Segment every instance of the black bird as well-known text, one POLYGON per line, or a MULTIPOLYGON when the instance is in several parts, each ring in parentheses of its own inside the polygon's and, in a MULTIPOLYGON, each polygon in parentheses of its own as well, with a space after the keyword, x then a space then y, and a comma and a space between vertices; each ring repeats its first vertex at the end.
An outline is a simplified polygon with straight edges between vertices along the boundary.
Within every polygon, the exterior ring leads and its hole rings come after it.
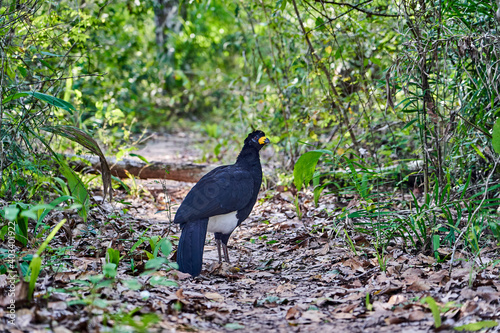
POLYGON ((227 243, 231 234, 249 215, 256 201, 262 181, 262 170, 259 157, 259 150, 270 142, 262 131, 257 130, 249 134, 245 140, 244 145, 234 165, 219 166, 208 173, 190 190, 175 215, 174 223, 179 223, 182 231, 177 250, 177 261, 180 271, 196 276, 201 273, 204 246, 207 231, 214 233, 220 262, 222 261, 221 254, 221 243, 224 253, 225 260, 229 263, 227 243))

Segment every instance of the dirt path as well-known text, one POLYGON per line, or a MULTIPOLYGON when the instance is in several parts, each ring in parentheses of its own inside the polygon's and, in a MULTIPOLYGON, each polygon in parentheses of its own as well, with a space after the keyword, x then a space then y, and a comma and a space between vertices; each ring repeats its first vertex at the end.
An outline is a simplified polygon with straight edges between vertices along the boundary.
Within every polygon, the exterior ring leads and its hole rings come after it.
MULTIPOLYGON (((193 279, 182 274, 176 295, 183 307, 174 317, 183 324, 176 329, 210 331, 231 330, 275 332, 337 330, 353 332, 426 332, 433 329, 435 323, 428 305, 420 301, 429 294, 438 302, 443 320, 442 332, 470 322, 500 318, 500 310, 498 304, 500 285, 498 278, 498 268, 487 269, 469 285, 473 265, 464 261, 454 269, 454 273, 449 276, 447 263, 438 264, 434 258, 415 253, 404 253, 396 243, 385 256, 385 273, 381 270, 375 251, 363 236, 349 230, 355 242, 356 254, 351 250, 343 237, 335 237, 344 227, 335 220, 335 214, 327 216, 338 209, 333 203, 335 198, 326 196, 321 199, 319 208, 312 208, 312 198, 304 198, 309 209, 302 220, 298 219, 291 194, 269 190, 260 194, 260 200, 249 219, 234 233, 230 241, 231 256, 238 259, 234 266, 218 265, 215 245, 211 234, 205 247, 204 270, 201 277, 193 279)), ((179 184, 182 189, 173 198, 179 203, 190 184, 179 184)), ((162 153, 157 145, 143 151, 162 153)))

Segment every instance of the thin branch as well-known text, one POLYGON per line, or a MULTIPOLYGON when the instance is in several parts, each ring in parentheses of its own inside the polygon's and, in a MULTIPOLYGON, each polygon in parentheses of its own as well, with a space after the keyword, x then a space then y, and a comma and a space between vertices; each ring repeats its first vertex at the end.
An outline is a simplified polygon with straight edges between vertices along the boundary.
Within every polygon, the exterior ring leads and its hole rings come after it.
POLYGON ((389 14, 372 12, 362 8, 360 7, 367 3, 374 1, 372 0, 366 1, 362 3, 355 5, 343 2, 328 1, 320 0, 314 0, 317 2, 326 3, 341 6, 346 6, 369 15, 387 17, 397 17, 401 16, 398 14, 389 14))

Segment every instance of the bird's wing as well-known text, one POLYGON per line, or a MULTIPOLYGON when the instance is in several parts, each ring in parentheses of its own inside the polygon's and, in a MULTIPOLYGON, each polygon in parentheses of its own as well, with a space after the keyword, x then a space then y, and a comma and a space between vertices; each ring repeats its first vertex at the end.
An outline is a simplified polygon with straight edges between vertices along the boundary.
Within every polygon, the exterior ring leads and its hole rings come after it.
POLYGON ((229 165, 216 168, 204 176, 191 190, 185 198, 178 210, 175 216, 174 222, 183 224, 187 222, 217 215, 226 214, 241 209, 247 205, 253 196, 254 186, 254 182, 251 174, 247 171, 234 165, 229 165))

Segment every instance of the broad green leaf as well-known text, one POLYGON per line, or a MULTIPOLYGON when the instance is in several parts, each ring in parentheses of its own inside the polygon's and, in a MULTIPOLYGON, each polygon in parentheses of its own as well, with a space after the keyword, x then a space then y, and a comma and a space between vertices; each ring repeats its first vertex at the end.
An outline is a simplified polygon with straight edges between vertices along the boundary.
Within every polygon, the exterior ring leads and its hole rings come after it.
POLYGON ((112 263, 118 266, 120 259, 120 252, 117 250, 112 248, 108 248, 107 250, 107 254, 106 258, 108 263, 112 263))
POLYGON ((492 139, 492 144, 494 151, 498 154, 500 154, 500 118, 498 118, 495 123, 493 128, 492 139))
POLYGON ((38 92, 19 92, 6 98, 2 100, 2 104, 6 103, 13 100, 23 97, 30 96, 46 102, 51 105, 61 108, 67 111, 71 114, 74 114, 71 112, 76 110, 73 105, 63 100, 53 96, 46 94, 38 92))
POLYGON ((17 68, 23 77, 26 77, 27 75, 27 69, 25 67, 19 66, 17 68))
POLYGON ((178 284, 174 281, 168 279, 162 276, 157 276, 155 275, 148 281, 150 285, 155 286, 161 285, 164 286, 178 286, 178 284))
POLYGON ((109 262, 103 266, 103 275, 109 278, 113 278, 116 276, 117 272, 117 266, 115 263, 109 262))
MULTIPOLYGON (((67 138, 81 145, 89 150, 100 158, 101 166, 101 171, 103 183, 104 193, 104 199, 109 193, 110 201, 112 198, 111 175, 109 166, 104 155, 96 141, 86 132, 78 128, 71 126, 62 126, 46 126, 41 128, 42 130, 50 132, 67 138)), ((46 146, 51 147, 42 140, 41 140, 46 146)), ((61 165, 61 161, 57 160, 61 165)))
POLYGON ((169 261, 165 258, 161 257, 157 257, 148 261, 145 266, 146 269, 151 270, 151 269, 156 270, 161 268, 162 264, 164 264, 168 262, 169 261))
POLYGON ((302 188, 302 185, 306 185, 312 180, 315 170, 317 164, 320 157, 324 154, 332 154, 332 152, 328 150, 313 150, 301 155, 295 164, 294 169, 294 183, 298 191, 302 188))
POLYGON ((462 326, 454 327, 455 330, 460 331, 477 331, 481 330, 485 328, 489 328, 494 327, 498 325, 497 321, 488 320, 490 321, 482 321, 474 323, 470 323, 462 326))
POLYGON ((140 290, 142 286, 142 284, 136 279, 128 279, 126 280, 122 280, 121 283, 128 288, 132 290, 140 290))
POLYGON ((90 197, 83 183, 76 173, 66 164, 66 162, 61 160, 60 163, 61 167, 60 170, 62 174, 66 177, 68 184, 69 189, 71 192, 72 196, 76 199, 77 203, 81 204, 81 207, 78 213, 83 218, 86 223, 87 217, 90 206, 90 197))
POLYGON ((4 209, 5 214, 4 216, 7 220, 12 221, 16 219, 20 210, 16 205, 12 205, 7 207, 4 209))
POLYGON ((162 239, 161 245, 160 245, 162 253, 167 257, 169 256, 172 250, 172 243, 167 239, 162 239))
POLYGON ((224 328, 228 330, 236 330, 243 329, 246 327, 238 323, 228 323, 224 325, 224 328))

